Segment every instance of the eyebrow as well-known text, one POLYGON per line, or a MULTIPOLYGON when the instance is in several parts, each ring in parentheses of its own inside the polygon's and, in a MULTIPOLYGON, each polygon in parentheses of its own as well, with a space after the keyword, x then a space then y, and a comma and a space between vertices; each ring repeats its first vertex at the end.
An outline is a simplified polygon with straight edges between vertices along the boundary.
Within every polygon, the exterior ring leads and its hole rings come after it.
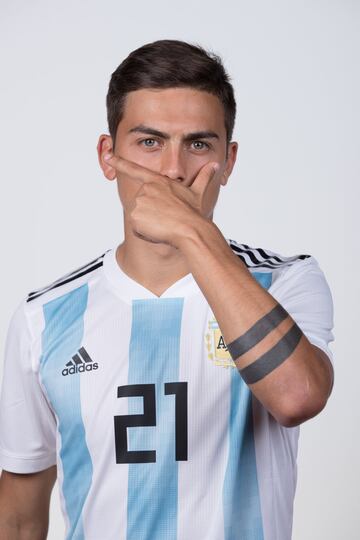
MULTIPOLYGON (((216 132, 209 130, 202 130, 204 131, 199 131, 186 134, 182 139, 183 141, 187 142, 199 139, 209 139, 214 138, 219 140, 219 136, 216 132)), ((156 136, 165 139, 170 139, 170 135, 166 133, 162 132, 158 130, 142 124, 134 127, 129 130, 128 133, 136 132, 156 136)))

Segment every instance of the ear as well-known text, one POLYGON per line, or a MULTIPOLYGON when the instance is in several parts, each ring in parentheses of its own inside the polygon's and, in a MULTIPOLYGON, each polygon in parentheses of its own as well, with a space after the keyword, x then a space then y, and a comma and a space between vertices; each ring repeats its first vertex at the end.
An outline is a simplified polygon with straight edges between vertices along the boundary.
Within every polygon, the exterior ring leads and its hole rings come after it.
POLYGON ((111 135, 102 134, 99 138, 97 146, 98 160, 101 168, 105 177, 109 180, 114 180, 116 177, 116 173, 115 169, 108 164, 103 158, 105 154, 113 151, 113 144, 111 135))
POLYGON ((234 141, 229 143, 228 148, 228 156, 226 162, 225 169, 221 178, 221 184, 225 186, 232 171, 235 164, 236 158, 237 157, 238 143, 234 141))

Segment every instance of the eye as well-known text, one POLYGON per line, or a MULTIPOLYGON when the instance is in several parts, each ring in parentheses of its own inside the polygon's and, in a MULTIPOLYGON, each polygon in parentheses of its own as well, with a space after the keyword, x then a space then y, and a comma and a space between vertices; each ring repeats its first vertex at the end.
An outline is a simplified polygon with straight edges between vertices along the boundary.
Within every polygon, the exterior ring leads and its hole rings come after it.
POLYGON ((158 142, 153 138, 147 138, 139 141, 139 144, 144 146, 148 148, 150 148, 154 147, 156 142, 158 142))
POLYGON ((193 141, 192 145, 193 144, 196 150, 201 150, 205 148, 210 148, 209 144, 203 141, 193 141))

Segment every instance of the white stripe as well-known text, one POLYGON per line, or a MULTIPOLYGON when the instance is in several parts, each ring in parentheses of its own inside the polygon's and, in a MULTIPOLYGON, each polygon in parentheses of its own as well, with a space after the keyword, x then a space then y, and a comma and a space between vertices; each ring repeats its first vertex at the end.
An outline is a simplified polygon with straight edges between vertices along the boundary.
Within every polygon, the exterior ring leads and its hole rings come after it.
POLYGON ((212 318, 210 309, 203 296, 195 295, 185 300, 182 323, 182 335, 180 347, 180 362, 179 381, 188 381, 188 461, 179 461, 178 494, 178 540, 200 539, 213 540, 224 540, 224 531, 222 497, 224 474, 228 452, 228 435, 230 369, 215 365, 207 356, 205 336, 208 332, 207 321, 212 318))
POLYGON ((293 503, 295 494, 297 474, 296 460, 299 431, 299 426, 288 428, 281 426, 266 410, 254 396, 253 399, 254 429, 255 448, 260 499, 264 533, 264 540, 291 540, 291 533, 293 517, 293 503))
POLYGON ((81 390, 82 416, 86 433, 86 439, 93 464, 93 473, 91 489, 83 509, 83 519, 85 538, 126 540, 127 518, 128 464, 116 464, 115 453, 114 415, 128 415, 128 399, 117 399, 117 387, 128 383, 128 350, 131 331, 131 306, 120 302, 103 284, 98 284, 94 290, 90 286, 88 305, 106 306, 106 309, 86 310, 84 321, 84 333, 86 340, 83 345, 94 362, 98 363, 98 370, 81 375, 81 390), (92 331, 95 326, 97 331, 92 331))

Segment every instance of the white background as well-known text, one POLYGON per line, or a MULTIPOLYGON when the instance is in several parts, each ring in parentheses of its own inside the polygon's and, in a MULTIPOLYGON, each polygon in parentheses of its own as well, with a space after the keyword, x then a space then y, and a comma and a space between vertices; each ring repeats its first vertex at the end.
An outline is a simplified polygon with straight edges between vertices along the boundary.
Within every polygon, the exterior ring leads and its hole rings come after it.
MULTIPOLYGON (((359 385, 360 377, 358 344, 359 318, 359 190, 360 176, 359 97, 360 5, 354 0, 324 1, 172 2, 70 1, 0 0, 1 94, 0 98, 1 198, 1 347, 12 311, 28 291, 45 285, 104 252, 123 239, 122 212, 115 185, 105 180, 97 163, 96 144, 100 133, 107 132, 105 98, 111 73, 132 50, 148 42, 163 38, 180 39, 201 44, 221 55, 236 90, 238 110, 234 139, 239 142, 238 160, 227 186, 222 188, 214 218, 224 235, 243 243, 288 255, 307 253, 316 256, 332 290, 335 309, 335 341, 331 346, 335 356, 336 379, 334 391, 324 412, 301 426, 293 540, 354 540, 360 538, 359 468, 359 385)), ((56 485, 52 495, 49 540, 62 540, 64 528, 56 485)))

